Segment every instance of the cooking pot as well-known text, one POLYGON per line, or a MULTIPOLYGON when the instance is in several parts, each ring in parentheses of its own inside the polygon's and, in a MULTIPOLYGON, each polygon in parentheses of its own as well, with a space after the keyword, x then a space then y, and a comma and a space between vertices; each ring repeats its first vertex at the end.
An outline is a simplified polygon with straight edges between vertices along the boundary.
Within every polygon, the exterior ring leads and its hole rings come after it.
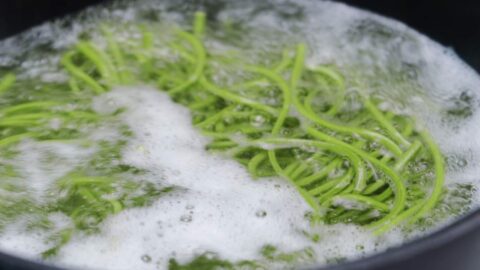
MULTIPOLYGON (((321 270, 480 270, 480 210, 476 210, 446 227, 431 234, 369 257, 364 258, 325 267, 312 267, 321 270)), ((454 49, 464 60, 478 71, 480 70, 480 2, 472 1, 437 0, 344 0, 343 2, 387 16, 394 18, 427 35, 446 46, 454 49)), ((84 0, 80 1, 58 0, 17 0, 0 2, 0 39, 7 37, 47 20, 77 11, 87 6, 103 2, 99 0, 84 0)), ((0 252, 0 270, 50 270, 61 269, 45 264, 31 261, 0 252)), ((199 2, 215 2, 208 0, 199 0, 199 2)), ((480 84, 476 90, 480 91, 480 84)))

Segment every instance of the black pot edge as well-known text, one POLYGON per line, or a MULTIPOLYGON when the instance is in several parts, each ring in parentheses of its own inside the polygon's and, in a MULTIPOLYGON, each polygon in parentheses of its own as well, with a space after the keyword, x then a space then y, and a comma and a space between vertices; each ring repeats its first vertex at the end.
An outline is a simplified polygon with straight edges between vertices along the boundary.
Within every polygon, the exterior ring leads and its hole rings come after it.
POLYGON ((429 251, 433 251, 441 247, 445 246, 474 231, 480 229, 480 209, 477 209, 457 219, 453 222, 433 232, 407 242, 398 246, 393 247, 381 252, 336 265, 329 266, 322 268, 312 267, 312 269, 327 270, 360 270, 375 269, 379 268, 387 270, 389 266, 401 261, 411 260, 429 251))
POLYGON ((47 263, 31 260, 26 259, 10 254, 0 251, 0 269, 3 270, 67 270, 67 269, 47 264, 47 263))

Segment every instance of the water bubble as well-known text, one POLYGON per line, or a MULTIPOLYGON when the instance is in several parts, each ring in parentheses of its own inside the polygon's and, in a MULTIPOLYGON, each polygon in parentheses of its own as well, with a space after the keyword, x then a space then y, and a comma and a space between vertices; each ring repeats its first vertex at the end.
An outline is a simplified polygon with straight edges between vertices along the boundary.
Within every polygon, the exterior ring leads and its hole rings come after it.
POLYGON ((288 136, 292 134, 293 133, 291 129, 287 128, 283 128, 280 130, 280 134, 283 136, 288 136))
POLYGON ((258 127, 262 126, 265 122, 266 120, 264 116, 262 115, 254 115, 256 116, 252 117, 251 121, 251 125, 257 127, 258 127))
POLYGON ((183 222, 184 222, 188 223, 192 221, 193 219, 191 215, 183 215, 180 217, 180 221, 183 222))
POLYGON ((145 254, 141 256, 141 260, 146 263, 152 262, 151 261, 152 259, 149 255, 145 254))
POLYGON ((257 217, 262 218, 267 216, 267 212, 264 210, 258 210, 255 214, 257 217))
POLYGON ((461 168, 465 167, 467 165, 467 161, 466 160, 462 158, 463 159, 459 159, 457 162, 458 166, 461 168))
POLYGON ((196 207, 193 205, 187 204, 189 205, 186 205, 185 209, 190 210, 194 209, 196 207))

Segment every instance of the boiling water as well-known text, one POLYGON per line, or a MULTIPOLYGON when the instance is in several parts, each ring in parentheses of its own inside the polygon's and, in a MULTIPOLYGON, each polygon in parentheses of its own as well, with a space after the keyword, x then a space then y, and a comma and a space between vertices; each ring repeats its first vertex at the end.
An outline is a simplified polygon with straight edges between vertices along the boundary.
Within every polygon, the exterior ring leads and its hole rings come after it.
MULTIPOLYGON (((126 87, 117 87, 108 93, 95 97, 89 106, 98 114, 108 114, 122 109, 119 119, 88 132, 87 139, 94 141, 123 139, 117 128, 125 124, 133 134, 117 161, 143 170, 142 179, 163 186, 176 186, 175 190, 155 200, 150 206, 128 209, 109 217, 101 223, 98 232, 91 234, 75 234, 49 262, 69 267, 113 269, 166 269, 171 258, 182 264, 202 255, 234 262, 245 260, 257 260, 267 267, 286 267, 285 262, 266 259, 261 250, 269 244, 282 253, 305 254, 296 264, 325 263, 362 257, 401 243, 424 232, 419 231, 407 232, 397 229, 376 237, 367 229, 354 225, 311 225, 305 216, 310 210, 309 206, 288 182, 279 178, 252 179, 244 167, 233 160, 205 150, 208 139, 192 126, 189 111, 170 100, 167 95, 150 86, 138 85, 126 87)), ((478 112, 480 80, 476 73, 458 59, 452 50, 443 47, 400 23, 338 3, 317 1, 245 2, 223 2, 214 6, 143 0, 91 9, 72 19, 45 24, 0 44, 0 68, 15 68, 23 78, 39 78, 43 81, 65 81, 66 75, 57 69, 59 52, 72 45, 85 30, 94 29, 101 21, 153 23, 159 20, 175 25, 182 25, 191 18, 192 11, 204 8, 219 23, 241 24, 247 30, 243 36, 228 42, 210 44, 222 51, 236 45, 255 57, 270 49, 290 45, 296 40, 306 41, 309 46, 308 65, 334 64, 355 75, 345 78, 353 85, 362 85, 362 91, 386 96, 396 101, 394 110, 415 116, 432 134, 447 159, 446 186, 470 185, 469 193, 441 204, 436 211, 447 211, 460 204, 458 215, 478 205, 480 198, 477 193, 480 156, 480 116, 478 112)), ((28 185, 34 200, 39 203, 49 199, 50 186, 72 168, 83 165, 99 149, 80 143, 25 141, 16 146, 19 155, 9 162, 22 169, 23 185, 28 185), (55 157, 55 162, 42 162, 46 154, 55 157)), ((49 247, 49 231, 24 229, 30 217, 26 215, 5 227, 0 235, 0 247, 7 252, 38 260, 41 253, 49 247)), ((56 231, 67 226, 70 221, 61 214, 49 214, 56 231)), ((430 229, 446 224, 454 216, 448 216, 430 229)))

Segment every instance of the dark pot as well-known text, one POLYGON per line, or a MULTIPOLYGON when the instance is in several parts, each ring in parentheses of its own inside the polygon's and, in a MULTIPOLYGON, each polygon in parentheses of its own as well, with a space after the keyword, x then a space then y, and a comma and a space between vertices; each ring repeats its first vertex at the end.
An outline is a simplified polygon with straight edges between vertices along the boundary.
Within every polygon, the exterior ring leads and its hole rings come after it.
MULTIPOLYGON (((370 257, 319 269, 328 270, 460 270, 480 270, 480 209, 444 228, 430 235, 370 257)), ((480 2, 473 1, 433 0, 392 0, 388 1, 376 0, 345 0, 341 1, 362 8, 367 9, 404 22, 414 28, 445 45, 453 48, 464 60, 478 71, 480 71, 480 9, 480 2)), ((97 0, 70 1, 66 0, 17 0, 2 2, 0 12, 0 38, 7 37, 44 21, 76 11, 86 6, 103 1, 97 0)), ((0 253, 0 269, 7 270, 22 270, 61 269, 25 260, 8 254, 0 253)))

